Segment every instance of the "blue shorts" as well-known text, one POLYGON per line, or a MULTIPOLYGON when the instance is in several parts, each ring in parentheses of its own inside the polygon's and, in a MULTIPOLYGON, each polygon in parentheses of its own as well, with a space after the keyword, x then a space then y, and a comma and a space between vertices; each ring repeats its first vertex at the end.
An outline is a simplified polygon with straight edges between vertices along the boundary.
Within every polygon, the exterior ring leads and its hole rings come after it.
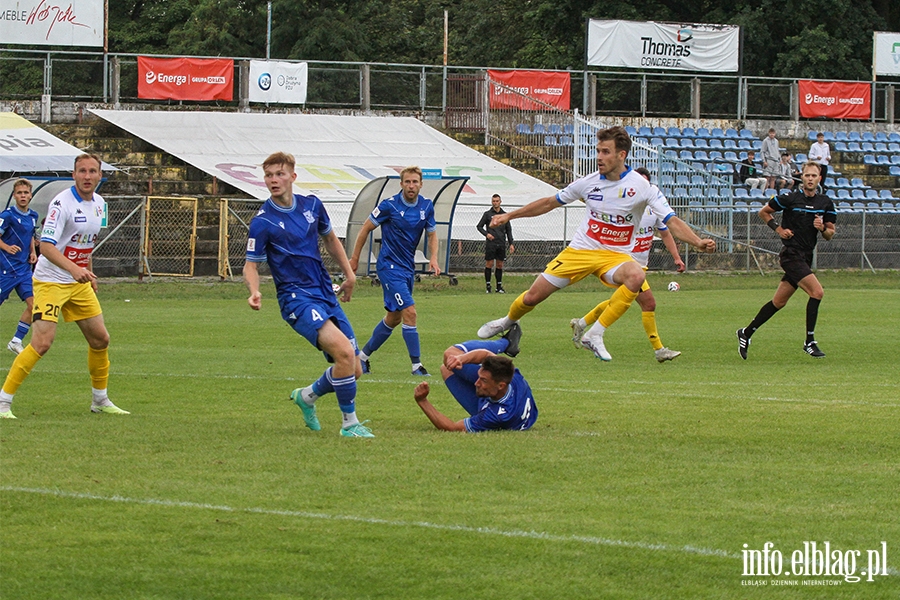
POLYGON ((13 290, 15 290, 20 299, 24 301, 28 298, 33 297, 33 292, 32 275, 29 271, 21 275, 15 275, 11 276, 5 275, 0 275, 0 304, 2 304, 10 295, 13 290))
POLYGON ((478 364, 465 364, 459 369, 454 371, 452 375, 445 381, 445 384, 453 396, 471 417, 479 412, 479 398, 476 392, 474 384, 478 380, 478 376, 481 366, 478 364))
POLYGON ((382 286, 385 309, 390 312, 397 312, 414 305, 413 292, 415 277, 413 273, 405 272, 398 272, 392 269, 386 269, 382 270, 378 270, 377 274, 382 286))
POLYGON ((318 299, 292 294, 278 297, 283 319, 298 333, 317 349, 321 350, 317 342, 318 330, 330 319, 350 341, 355 353, 359 353, 356 339, 351 325, 345 314, 335 298, 334 305, 318 299))

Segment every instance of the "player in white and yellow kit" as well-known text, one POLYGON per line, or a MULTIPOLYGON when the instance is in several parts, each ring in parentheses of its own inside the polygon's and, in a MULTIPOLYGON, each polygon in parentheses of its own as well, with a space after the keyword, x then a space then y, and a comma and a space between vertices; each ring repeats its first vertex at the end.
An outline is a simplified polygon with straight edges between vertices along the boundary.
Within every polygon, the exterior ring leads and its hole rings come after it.
MULTIPOLYGON (((662 220, 648 207, 641 218, 631 255, 642 267, 646 271, 648 267, 649 256, 654 236, 657 233, 672 256, 678 271, 683 273, 685 265, 681 258, 674 238, 662 220)), ((642 323, 655 353, 655 358, 661 363, 675 358, 682 353, 671 350, 663 345, 658 333, 655 315, 656 302, 647 280, 645 280, 637 297, 637 301, 642 311, 642 323)), ((585 329, 597 321, 605 309, 609 306, 610 300, 604 300, 582 318, 572 319, 570 324, 573 330, 573 342, 577 348, 587 347, 582 345, 585 329)), ((649 181, 650 173, 645 167, 634 169, 649 181)), ((665 198, 657 187, 651 184, 651 189, 660 197, 665 198)))
POLYGON ((0 392, 0 418, 15 418, 10 409, 14 395, 33 368, 52 345, 60 315, 67 321, 76 321, 89 345, 88 363, 93 395, 91 411, 97 413, 130 414, 112 404, 107 394, 109 366, 108 352, 109 338, 96 294, 96 277, 91 270, 91 256, 100 230, 106 216, 105 200, 95 192, 101 180, 101 160, 95 155, 83 154, 76 157, 73 174, 75 185, 58 195, 51 201, 40 239, 41 254, 34 272, 34 305, 31 343, 15 358, 0 392))
POLYGON ((497 226, 512 219, 542 215, 562 205, 581 199, 587 207, 584 218, 568 247, 553 259, 528 290, 513 301, 507 316, 486 323, 477 331, 480 338, 488 338, 505 331, 553 293, 590 275, 596 275, 605 285, 616 288, 609 305, 593 328, 583 337, 583 344, 602 360, 612 360, 603 343, 603 334, 628 308, 637 296, 645 279, 643 268, 630 256, 641 215, 648 206, 672 231, 676 237, 696 247, 699 251, 710 252, 715 251, 715 242, 710 239, 701 239, 674 214, 666 201, 653 193, 648 182, 624 163, 631 148, 631 140, 624 128, 619 126, 597 131, 597 171, 574 182, 555 195, 539 199, 517 210, 492 217, 491 226, 497 226))

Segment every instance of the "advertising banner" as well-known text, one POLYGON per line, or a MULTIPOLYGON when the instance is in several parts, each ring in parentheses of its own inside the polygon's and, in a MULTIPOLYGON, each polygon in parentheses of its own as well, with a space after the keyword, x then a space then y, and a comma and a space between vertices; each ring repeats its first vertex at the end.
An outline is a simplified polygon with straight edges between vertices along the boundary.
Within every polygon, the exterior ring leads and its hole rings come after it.
POLYGON ((896 76, 900 75, 900 33, 878 32, 874 32, 873 58, 874 72, 875 76, 880 75, 896 76))
POLYGON ((800 117, 804 118, 824 117, 838 119, 851 119, 868 120, 871 116, 871 84, 861 83, 829 82, 806 80, 799 80, 800 117))
POLYGON ((305 104, 307 100, 308 80, 308 63, 295 63, 275 61, 266 61, 250 60, 250 78, 249 101, 254 102, 260 102, 290 104, 305 104))
POLYGON ((0 39, 5 44, 70 46, 103 47, 104 17, 104 0, 65 0, 61 2, 57 0, 0 0, 0 39))
POLYGON ((674 71, 689 70, 723 72, 735 72, 739 70, 739 27, 730 25, 702 24, 685 24, 591 19, 588 24, 588 36, 586 56, 587 65, 613 67, 644 68, 674 71))
POLYGON ((217 100, 231 101, 233 97, 233 82, 234 62, 230 59, 202 59, 184 58, 162 59, 138 56, 138 97, 144 99, 162 99, 202 101, 217 100))
MULTIPOLYGON (((570 97, 571 89, 569 73, 533 71, 502 71, 488 70, 488 75, 490 79, 527 96, 566 111, 570 109, 570 97)), ((539 106, 524 99, 518 94, 498 85, 491 85, 489 105, 491 109, 508 108, 517 108, 525 110, 537 110, 539 106)))

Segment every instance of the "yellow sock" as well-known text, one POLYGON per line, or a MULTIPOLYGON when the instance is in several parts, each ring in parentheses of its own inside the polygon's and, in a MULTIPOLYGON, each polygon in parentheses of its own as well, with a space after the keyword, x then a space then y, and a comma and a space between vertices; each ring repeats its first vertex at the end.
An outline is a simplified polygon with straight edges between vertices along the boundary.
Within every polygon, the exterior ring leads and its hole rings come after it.
POLYGON ((517 321, 534 309, 534 306, 529 306, 524 303, 525 292, 524 292, 516 298, 511 305, 509 310, 508 317, 510 320, 517 321))
POLYGON ((600 316, 609 305, 611 300, 607 299, 599 304, 593 309, 583 317, 586 325, 591 325, 597 321, 600 317, 600 316))
POLYGON ((663 345, 659 337, 655 317, 655 312, 652 311, 646 312, 642 312, 642 323, 652 346, 656 350, 662 349, 663 345))
POLYGON ((93 388, 100 390, 107 390, 110 363, 108 357, 108 348, 97 350, 89 347, 88 360, 88 367, 93 388))
POLYGON ((618 287, 609 301, 609 306, 603 312, 599 319, 600 324, 604 327, 609 327, 625 313, 637 297, 638 292, 632 292, 623 285, 618 287))
POLYGON ((36 363, 43 357, 29 344, 24 349, 16 358, 11 366, 8 374, 2 388, 3 392, 13 396, 31 371, 36 363))

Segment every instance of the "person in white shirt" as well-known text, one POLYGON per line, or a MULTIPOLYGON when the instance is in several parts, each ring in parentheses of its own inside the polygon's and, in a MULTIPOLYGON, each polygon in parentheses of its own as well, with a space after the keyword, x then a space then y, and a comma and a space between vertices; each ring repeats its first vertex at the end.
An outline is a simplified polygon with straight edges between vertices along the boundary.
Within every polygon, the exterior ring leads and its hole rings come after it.
POLYGON ((825 190, 825 183, 831 158, 830 146, 824 140, 824 134, 820 131, 816 137, 816 141, 811 146, 808 155, 808 159, 820 165, 820 184, 823 191, 825 190))

